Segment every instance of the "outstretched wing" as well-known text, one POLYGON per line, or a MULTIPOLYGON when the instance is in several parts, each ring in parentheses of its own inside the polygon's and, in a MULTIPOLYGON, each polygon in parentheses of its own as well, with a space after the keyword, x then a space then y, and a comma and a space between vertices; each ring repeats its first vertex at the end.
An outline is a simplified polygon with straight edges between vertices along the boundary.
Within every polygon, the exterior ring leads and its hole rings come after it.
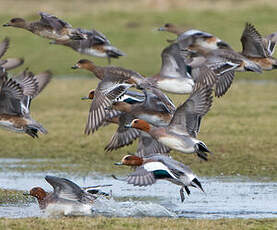
POLYGON ((104 78, 98 85, 95 91, 95 94, 91 104, 87 124, 85 130, 85 134, 89 135, 89 134, 94 132, 95 131, 103 124, 108 113, 107 107, 108 108, 109 108, 115 100, 126 92, 126 90, 132 86, 133 85, 125 82, 124 83, 124 79, 119 78, 116 74, 109 73, 109 75, 104 78))
POLYGON ((58 31, 60 31, 64 28, 72 28, 72 26, 68 23, 60 19, 55 16, 44 12, 41 12, 39 13, 41 17, 40 22, 46 25, 50 26, 54 29, 58 31))
POLYGON ((243 49, 242 52, 243 55, 253 57, 266 57, 270 56, 270 55, 267 50, 268 49, 265 49, 262 36, 259 33, 255 28, 254 26, 248 23, 246 23, 245 28, 241 37, 241 41, 243 49))
POLYGON ((9 47, 9 38, 7 37, 5 38, 4 39, 0 44, 0 58, 4 55, 9 47))
POLYGON ((22 88, 19 83, 12 79, 8 79, 10 80, 5 80, 2 84, 0 91, 0 114, 13 115, 22 115, 21 106, 20 100, 21 101, 23 97, 23 92, 22 88))
POLYGON ((182 105, 178 107, 169 125, 169 129, 175 132, 182 134, 188 134, 195 137, 199 131, 201 119, 209 110, 212 104, 212 89, 209 87, 196 87, 194 91, 186 101, 182 105))
POLYGON ((109 143, 105 148, 106 151, 111 151, 122 147, 130 144, 140 135, 140 131, 134 128, 125 128, 125 125, 133 120, 134 118, 133 116, 127 113, 121 113, 119 116, 119 126, 115 133, 112 137, 109 143))
POLYGON ((45 179, 54 189, 54 193, 57 197, 62 198, 67 200, 76 201, 81 201, 83 196, 84 192, 78 185, 67 179, 53 176, 46 176, 45 179))

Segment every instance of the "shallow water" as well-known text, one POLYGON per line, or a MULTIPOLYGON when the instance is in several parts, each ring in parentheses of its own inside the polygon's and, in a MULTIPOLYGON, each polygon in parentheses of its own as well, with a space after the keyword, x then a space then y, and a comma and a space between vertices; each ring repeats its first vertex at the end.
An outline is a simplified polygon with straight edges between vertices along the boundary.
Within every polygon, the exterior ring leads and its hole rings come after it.
MULTIPOLYGON (((29 190, 35 186, 40 186, 49 191, 53 189, 44 179, 46 174, 59 176, 67 178, 75 182, 81 186, 87 186, 101 184, 113 184, 112 187, 103 188, 103 191, 110 192, 112 189, 112 199, 99 199, 93 207, 92 216, 108 216, 129 217, 127 216, 138 217, 150 216, 159 217, 175 217, 198 218, 212 219, 221 218, 272 218, 277 217, 277 182, 263 182, 251 181, 246 178, 237 177, 199 178, 206 193, 206 195, 197 189, 191 188, 191 195, 186 197, 184 203, 181 203, 179 193, 180 187, 165 181, 159 181, 151 187, 136 187, 129 185, 122 181, 115 180, 111 177, 92 174, 82 177, 78 177, 62 173, 33 173, 11 172, 12 164, 19 162, 6 159, 5 162, 1 160, 2 166, 6 165, 0 174, 0 187, 5 189, 29 190)), ((0 217, 20 218, 38 216, 45 216, 45 213, 41 212, 34 201, 29 203, 7 204, 0 204, 0 217)))

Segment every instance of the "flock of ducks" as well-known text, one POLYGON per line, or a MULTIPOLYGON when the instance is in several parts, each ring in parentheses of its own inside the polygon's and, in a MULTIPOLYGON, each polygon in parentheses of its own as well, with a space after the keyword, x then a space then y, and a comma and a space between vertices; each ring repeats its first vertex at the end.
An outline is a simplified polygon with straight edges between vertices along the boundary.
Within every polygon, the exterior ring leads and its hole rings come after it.
MULTIPOLYGON (((171 24, 166 24, 157 30, 170 32, 177 35, 176 40, 168 40, 169 44, 161 53, 162 64, 159 72, 153 76, 145 77, 139 73, 122 67, 108 66, 98 66, 89 59, 80 59, 71 69, 85 69, 93 73, 99 80, 97 88, 90 91, 87 97, 81 98, 91 100, 87 123, 84 132, 88 135, 92 134, 102 126, 112 123, 117 124, 118 128, 105 148, 106 151, 111 151, 130 144, 139 137, 137 152, 133 155, 126 155, 115 165, 126 165, 134 167, 134 171, 125 178, 114 178, 138 186, 146 186, 154 184, 159 179, 167 180, 181 187, 180 191, 181 201, 185 200, 184 189, 189 196, 189 187, 194 187, 204 191, 199 180, 189 167, 171 158, 168 153, 173 150, 186 154, 195 153, 201 160, 208 160, 208 155, 210 151, 205 143, 197 138, 203 116, 211 109, 214 91, 215 97, 221 97, 227 92, 231 85, 236 71, 250 71, 260 73, 265 70, 272 70, 277 68, 277 61, 273 56, 277 35, 273 33, 266 37, 262 37, 252 24, 246 23, 244 30, 241 37, 242 51, 237 53, 228 43, 209 33, 197 30, 184 31, 171 24), (164 92, 176 94, 189 94, 188 99, 177 108, 164 92)), ((10 58, 0 61, 0 126, 13 131, 25 133, 33 137, 38 137, 38 132, 44 134, 48 133, 44 127, 30 117, 30 103, 45 87, 51 79, 51 71, 46 71, 35 75, 27 70, 14 77, 9 77, 8 70, 16 67, 23 63, 23 59, 10 58)), ((109 64, 111 59, 126 55, 121 51, 112 45, 110 41, 101 33, 95 30, 90 31, 78 28, 74 28, 68 23, 52 15, 45 13, 40 13, 40 21, 28 22, 21 18, 14 18, 2 26, 16 27, 27 30, 37 35, 51 40, 50 44, 57 44, 67 46, 80 53, 92 56, 108 58, 109 64)), ((101 194, 100 190, 82 188, 67 179, 56 177, 46 176, 46 180, 54 187, 54 193, 48 193, 38 187, 32 189, 28 194, 37 198, 42 209, 46 208, 48 204, 62 201, 77 204, 92 203, 101 194)), ((9 44, 7 37, 0 45, 0 59, 5 54, 9 44)))

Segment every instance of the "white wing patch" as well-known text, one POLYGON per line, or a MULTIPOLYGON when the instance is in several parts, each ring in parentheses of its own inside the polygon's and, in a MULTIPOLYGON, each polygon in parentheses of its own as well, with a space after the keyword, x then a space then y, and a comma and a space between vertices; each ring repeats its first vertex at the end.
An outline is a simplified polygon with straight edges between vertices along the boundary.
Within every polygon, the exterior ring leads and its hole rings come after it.
POLYGON ((149 162, 143 165, 144 169, 150 172, 152 172, 158 170, 163 170, 168 172, 170 176, 171 175, 174 179, 179 179, 175 177, 171 172, 168 167, 163 164, 164 163, 158 162, 149 162))

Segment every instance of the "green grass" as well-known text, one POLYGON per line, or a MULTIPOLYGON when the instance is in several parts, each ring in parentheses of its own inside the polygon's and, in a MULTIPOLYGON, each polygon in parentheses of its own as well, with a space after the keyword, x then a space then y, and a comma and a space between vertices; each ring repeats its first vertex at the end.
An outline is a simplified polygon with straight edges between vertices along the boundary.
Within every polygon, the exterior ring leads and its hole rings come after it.
POLYGON ((213 230, 269 230, 277 228, 277 219, 266 219, 258 220, 250 219, 246 220, 242 219, 231 219, 209 220, 197 220, 183 219, 153 218, 104 218, 100 217, 96 218, 78 218, 67 218, 53 219, 49 218, 45 219, 37 218, 28 218, 19 220, 17 219, 0 219, 0 228, 8 230, 13 229, 27 230, 35 228, 36 230, 53 229, 59 230, 62 229, 72 230, 87 229, 113 229, 117 230, 142 229, 156 230, 154 229, 167 229, 198 230, 198 229, 213 230))

